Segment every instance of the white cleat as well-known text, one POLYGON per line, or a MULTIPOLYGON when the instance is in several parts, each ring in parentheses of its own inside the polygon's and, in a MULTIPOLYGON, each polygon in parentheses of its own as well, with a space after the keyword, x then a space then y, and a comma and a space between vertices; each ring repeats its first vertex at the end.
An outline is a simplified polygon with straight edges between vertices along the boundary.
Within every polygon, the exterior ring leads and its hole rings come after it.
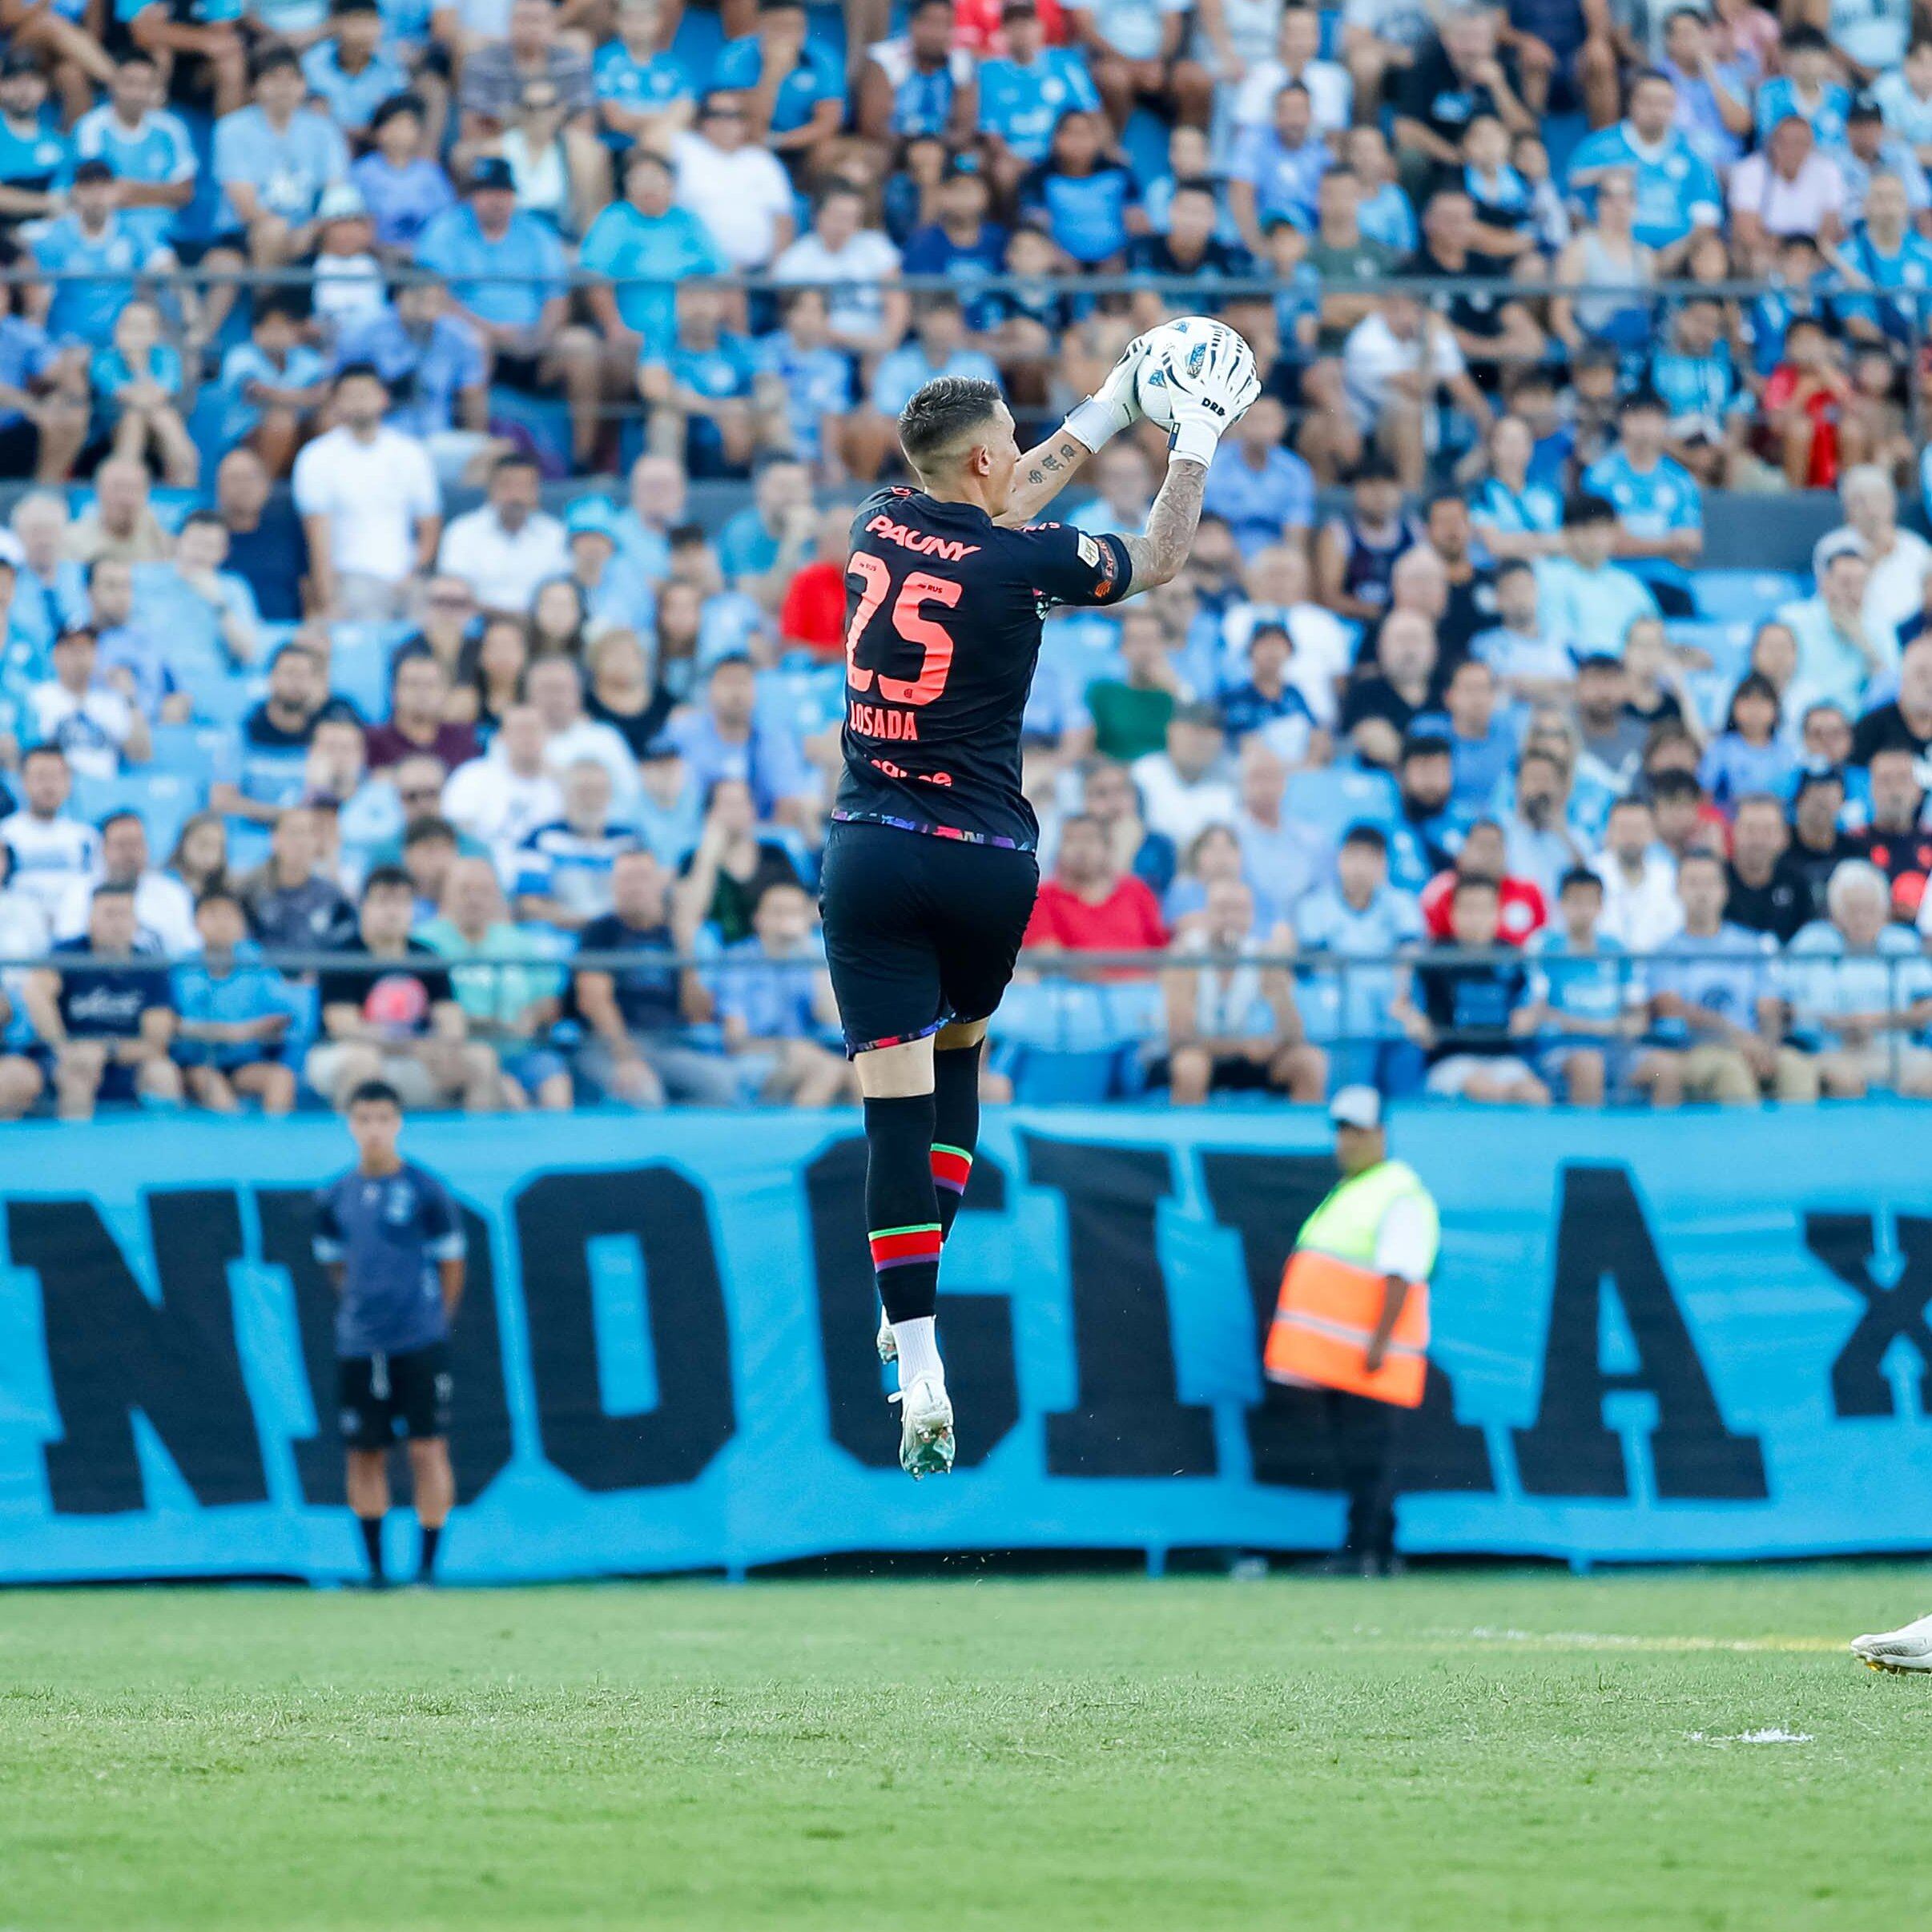
POLYGON ((1901 1673, 1932 1673, 1932 1614, 1893 1632, 1861 1636, 1854 1640, 1850 1647, 1853 1655, 1874 1670, 1901 1673))
POLYGON ((891 1364, 898 1359, 898 1345, 890 1320, 882 1314, 875 1338, 875 1349, 881 1364, 891 1364))
POLYGON ((930 1474, 949 1474, 954 1464, 955 1445, 952 1408, 943 1381, 930 1376, 920 1378, 889 1399, 902 1407, 902 1435, 900 1455, 902 1469, 918 1480, 930 1474))

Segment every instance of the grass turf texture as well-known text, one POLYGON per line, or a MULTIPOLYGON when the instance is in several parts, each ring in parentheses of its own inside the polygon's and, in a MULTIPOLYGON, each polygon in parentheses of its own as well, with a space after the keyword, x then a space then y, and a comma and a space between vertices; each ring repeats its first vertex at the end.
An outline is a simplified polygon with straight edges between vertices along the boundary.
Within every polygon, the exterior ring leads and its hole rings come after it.
POLYGON ((0 1928, 667 1927, 1205 1928, 1671 1929, 1854 1932, 1922 1924, 1930 1894, 1924 1810, 1932 1680, 1877 1677, 1851 1663, 1842 1640, 1932 1605, 1932 1573, 1868 1567, 1599 1576, 1508 1571, 1414 1576, 1397 1583, 1121 1580, 674 1584, 367 1597, 266 1590, 0 1593, 0 1928))

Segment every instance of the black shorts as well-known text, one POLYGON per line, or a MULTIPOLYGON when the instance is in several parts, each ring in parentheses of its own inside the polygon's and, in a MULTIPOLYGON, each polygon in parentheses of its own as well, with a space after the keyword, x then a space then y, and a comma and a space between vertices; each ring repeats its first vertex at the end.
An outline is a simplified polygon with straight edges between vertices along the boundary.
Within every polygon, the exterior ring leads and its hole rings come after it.
POLYGON ((413 1350, 345 1358, 339 1362, 340 1423, 344 1444, 352 1449, 380 1451, 390 1447, 400 1435, 412 1441, 443 1437, 449 1433, 452 1386, 447 1344, 440 1341, 413 1350))
POLYGON ((1004 995, 1039 886, 1037 859, 1031 851, 940 837, 872 823, 835 822, 824 848, 820 897, 828 964, 849 1056, 931 1035, 946 1024, 990 1018, 1004 995))

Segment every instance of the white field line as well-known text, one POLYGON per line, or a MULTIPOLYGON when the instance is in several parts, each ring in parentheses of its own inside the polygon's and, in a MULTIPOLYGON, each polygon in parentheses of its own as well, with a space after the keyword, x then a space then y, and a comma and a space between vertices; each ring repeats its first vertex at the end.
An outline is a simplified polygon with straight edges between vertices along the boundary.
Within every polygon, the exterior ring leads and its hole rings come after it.
POLYGON ((1543 1649, 1645 1652, 1737 1652, 1837 1653, 1849 1649, 1845 1640, 1825 1636, 1770 1636, 1752 1638, 1728 1638, 1698 1635, 1640 1635, 1584 1632, 1534 1632, 1516 1628, 1479 1626, 1466 1631, 1439 1631, 1426 1633, 1428 1637, 1543 1649))

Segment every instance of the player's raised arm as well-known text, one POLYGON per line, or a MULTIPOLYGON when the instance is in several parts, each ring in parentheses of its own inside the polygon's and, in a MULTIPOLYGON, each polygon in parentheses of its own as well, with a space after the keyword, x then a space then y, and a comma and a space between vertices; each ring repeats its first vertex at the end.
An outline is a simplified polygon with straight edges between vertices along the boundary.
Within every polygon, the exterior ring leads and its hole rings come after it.
POLYGON ((1149 513, 1145 533, 1124 539, 1131 569, 1128 596, 1168 582, 1177 574, 1189 555, 1201 513, 1206 471, 1221 436, 1243 415, 1261 392, 1252 353, 1241 337, 1226 331, 1216 341, 1199 376, 1183 380, 1169 371, 1174 423, 1165 478, 1149 513))
POLYGON ((1052 437, 1020 456, 1007 505, 994 521, 1004 527, 1019 527, 1032 520, 1081 469, 1089 457, 1141 417, 1135 384, 1150 337, 1145 333, 1132 340, 1098 390, 1077 405, 1052 437))

